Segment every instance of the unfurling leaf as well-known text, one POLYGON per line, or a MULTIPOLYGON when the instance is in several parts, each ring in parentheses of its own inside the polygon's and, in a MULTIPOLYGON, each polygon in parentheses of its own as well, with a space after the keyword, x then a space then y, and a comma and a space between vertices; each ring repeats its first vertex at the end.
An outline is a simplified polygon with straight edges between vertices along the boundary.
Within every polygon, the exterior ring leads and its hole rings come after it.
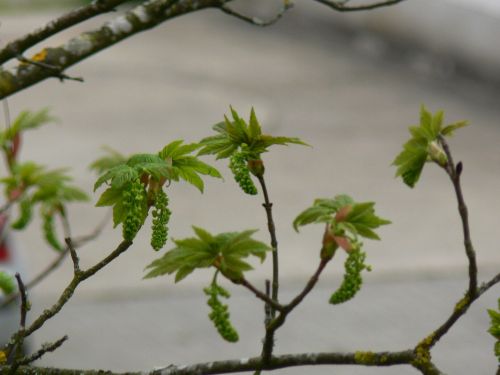
POLYGON ((397 166, 396 177, 401 176, 405 184, 413 188, 418 181, 425 164, 428 161, 433 161, 443 167, 447 164, 447 157, 442 148, 440 137, 451 136, 454 131, 467 125, 465 121, 454 123, 443 127, 443 111, 438 111, 433 115, 422 106, 420 116, 420 125, 410 127, 411 138, 403 145, 403 150, 395 159, 392 164, 397 166))

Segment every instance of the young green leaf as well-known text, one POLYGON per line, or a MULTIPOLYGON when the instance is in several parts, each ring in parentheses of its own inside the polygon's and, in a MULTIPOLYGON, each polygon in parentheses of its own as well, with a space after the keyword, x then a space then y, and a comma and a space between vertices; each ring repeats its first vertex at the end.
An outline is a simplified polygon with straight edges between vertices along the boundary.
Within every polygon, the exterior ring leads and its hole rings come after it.
POLYGON ((125 163, 127 159, 124 155, 113 149, 108 147, 103 147, 104 151, 108 154, 94 161, 89 167, 91 170, 95 170, 99 175, 110 169, 118 165, 125 163))
POLYGON ((178 140, 172 142, 164 147, 158 154, 161 159, 167 161, 171 166, 171 178, 176 181, 182 179, 191 184, 203 192, 204 188, 204 183, 199 175, 205 175, 217 178, 222 178, 217 169, 203 162, 196 157, 189 154, 200 148, 200 144, 187 144, 183 145, 183 140, 178 140))
POLYGON ((198 155, 210 154, 215 155, 217 159, 228 158, 244 146, 249 159, 260 159, 261 154, 268 151, 268 148, 273 145, 281 145, 294 144, 307 145, 306 143, 297 138, 285 137, 275 137, 263 134, 254 110, 251 111, 249 125, 245 122, 231 106, 232 121, 225 116, 224 122, 214 125, 213 130, 219 134, 205 138, 200 141, 201 149, 198 155))
POLYGON ((250 237, 257 231, 251 230, 240 232, 230 232, 213 235, 200 228, 193 227, 197 237, 192 237, 180 240, 173 240, 176 246, 164 255, 146 267, 150 270, 144 278, 150 278, 167 274, 177 273, 174 281, 178 282, 198 268, 214 267, 231 280, 236 281, 241 278, 244 272, 251 269, 250 265, 243 260, 251 256, 258 257, 262 262, 265 258, 266 252, 270 250, 269 246, 250 237))
POLYGON ((441 146, 440 137, 451 136, 455 130, 464 127, 467 123, 462 121, 448 125, 443 128, 443 111, 438 111, 433 115, 422 106, 420 116, 420 125, 409 127, 411 137, 403 146, 403 150, 395 159, 392 164, 397 166, 396 177, 401 176, 405 184, 413 188, 418 181, 425 164, 428 161, 436 161, 440 166, 444 167, 447 162, 447 158, 441 146))

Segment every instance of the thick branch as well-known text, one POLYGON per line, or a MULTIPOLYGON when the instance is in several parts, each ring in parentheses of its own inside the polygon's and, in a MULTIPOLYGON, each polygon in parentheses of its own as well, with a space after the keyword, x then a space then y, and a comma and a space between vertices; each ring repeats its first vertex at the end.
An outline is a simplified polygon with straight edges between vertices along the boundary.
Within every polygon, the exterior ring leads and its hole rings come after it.
POLYGON ((0 52, 0 66, 11 59, 16 58, 28 49, 50 37, 70 27, 103 13, 111 11, 117 6, 131 0, 100 0, 73 10, 39 28, 32 32, 23 36, 22 37, 7 44, 0 52))
POLYGON ((151 0, 106 23, 98 29, 83 33, 71 39, 64 45, 54 48, 45 48, 38 52, 31 60, 59 68, 58 72, 28 63, 20 63, 13 71, 5 70, 0 72, 0 100, 52 76, 58 76, 67 68, 102 50, 111 46, 131 36, 154 27, 169 19, 185 14, 209 7, 218 7, 224 4, 227 0, 151 0))
MULTIPOLYGON (((308 353, 284 355, 273 357, 269 363, 263 368, 267 370, 272 370, 291 367, 319 365, 343 365, 382 366, 407 365, 414 359, 414 354, 412 350, 395 352, 376 352, 334 353, 308 353)), ((153 370, 148 372, 136 372, 118 373, 90 370, 64 370, 48 368, 32 367, 22 367, 18 369, 18 375, 95 375, 99 374, 118 375, 199 375, 222 374, 249 371, 254 371, 263 366, 261 357, 255 357, 246 359, 217 361, 197 364, 188 366, 174 366, 172 365, 162 369, 153 370)), ((8 366, 0 367, 0 374, 7 374, 8 366)))
POLYGON ((406 0, 391 0, 383 1, 354 6, 349 6, 345 4, 349 1, 321 0, 314 0, 331 8, 337 11, 342 12, 350 12, 372 10, 378 8, 385 7, 397 4, 406 0))

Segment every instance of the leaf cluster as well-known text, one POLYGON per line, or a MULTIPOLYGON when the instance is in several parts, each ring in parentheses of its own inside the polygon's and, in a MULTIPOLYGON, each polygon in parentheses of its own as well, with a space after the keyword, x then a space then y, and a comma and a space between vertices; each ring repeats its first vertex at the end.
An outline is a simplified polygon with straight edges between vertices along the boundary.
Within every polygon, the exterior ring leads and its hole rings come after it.
POLYGON ((268 148, 273 145, 284 145, 293 144, 308 145, 298 138, 286 137, 280 136, 276 137, 261 133, 262 129, 253 108, 251 109, 250 118, 248 123, 243 119, 239 115, 231 106, 232 121, 226 116, 224 116, 224 121, 213 126, 213 130, 218 134, 213 136, 207 137, 200 141, 201 149, 198 155, 203 155, 208 154, 215 155, 217 159, 229 158, 239 150, 245 151, 248 160, 259 160, 261 154, 268 151, 268 148))
POLYGON ((243 259, 253 256, 259 258, 261 262, 265 260, 266 252, 270 250, 269 246, 252 238, 256 230, 248 230, 240 232, 229 232, 213 235, 201 228, 193 226, 196 237, 192 237, 174 241, 175 247, 146 267, 150 270, 144 278, 150 278, 175 273, 175 282, 182 280, 196 269, 213 267, 221 272, 224 276, 237 283, 243 277, 243 273, 254 268, 243 259))
POLYGON ((409 127, 411 137, 403 146, 403 150, 395 159, 392 164, 397 166, 396 177, 401 176, 405 184, 413 188, 419 179, 424 166, 427 161, 433 161, 444 167, 447 162, 447 158, 440 144, 440 137, 452 136, 456 130, 467 125, 467 121, 461 121, 443 126, 443 119, 444 115, 443 111, 438 111, 433 115, 422 105, 420 113, 420 124, 409 127))
POLYGON ((159 152, 159 156, 171 166, 171 179, 174 181, 178 181, 181 179, 191 184, 203 192, 204 188, 204 183, 200 176, 200 175, 204 175, 217 178, 222 178, 222 177, 218 170, 200 160, 195 156, 189 154, 197 150, 202 146, 198 143, 184 144, 182 140, 176 140, 167 145, 159 152))
POLYGON ((380 226, 390 224, 390 221, 375 215, 374 202, 355 202, 349 195, 338 195, 332 199, 331 198, 315 199, 313 205, 302 212, 296 217, 293 223, 294 228, 298 233, 299 227, 313 223, 323 223, 327 224, 330 232, 336 236, 343 236, 348 232, 356 241, 358 236, 376 240, 380 240, 380 238, 374 230, 380 226))
MULTIPOLYGON (((137 190, 136 181, 140 181, 147 198, 141 202, 142 208, 136 214, 139 223, 135 223, 134 227, 140 228, 147 216, 150 206, 154 204, 156 196, 166 182, 184 180, 198 188, 202 192, 205 187, 200 175, 206 175, 221 178, 220 173, 214 168, 190 154, 199 148, 199 144, 183 144, 183 140, 177 140, 167 144, 158 154, 151 154, 145 153, 132 155, 127 158, 115 151, 108 151, 108 155, 95 161, 90 167, 101 173, 94 185, 94 191, 98 189, 105 183, 108 187, 97 201, 96 206, 113 206, 113 219, 115 227, 124 222, 129 214, 127 222, 135 219, 130 216, 130 204, 125 204, 126 199, 130 199, 129 192, 134 185, 137 190)), ((136 231, 125 231, 129 234, 136 231)))

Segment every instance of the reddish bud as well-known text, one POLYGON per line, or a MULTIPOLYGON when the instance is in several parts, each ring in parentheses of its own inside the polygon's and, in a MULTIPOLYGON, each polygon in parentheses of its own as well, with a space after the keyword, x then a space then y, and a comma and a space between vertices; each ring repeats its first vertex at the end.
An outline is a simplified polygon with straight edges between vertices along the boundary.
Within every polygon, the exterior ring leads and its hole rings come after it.
POLYGON ((345 221, 345 220, 348 215, 352 210, 352 206, 351 205, 347 205, 343 207, 339 209, 340 210, 336 213, 335 220, 336 222, 340 222, 345 221))
POLYGON ((334 236, 334 239, 338 246, 339 246, 345 250, 346 252, 350 252, 351 251, 353 247, 350 241, 347 237, 339 236, 334 236))
POLYGON ((257 177, 261 177, 264 175, 265 169, 263 161, 260 159, 250 159, 252 160, 248 160, 248 167, 250 171, 253 175, 257 177))

